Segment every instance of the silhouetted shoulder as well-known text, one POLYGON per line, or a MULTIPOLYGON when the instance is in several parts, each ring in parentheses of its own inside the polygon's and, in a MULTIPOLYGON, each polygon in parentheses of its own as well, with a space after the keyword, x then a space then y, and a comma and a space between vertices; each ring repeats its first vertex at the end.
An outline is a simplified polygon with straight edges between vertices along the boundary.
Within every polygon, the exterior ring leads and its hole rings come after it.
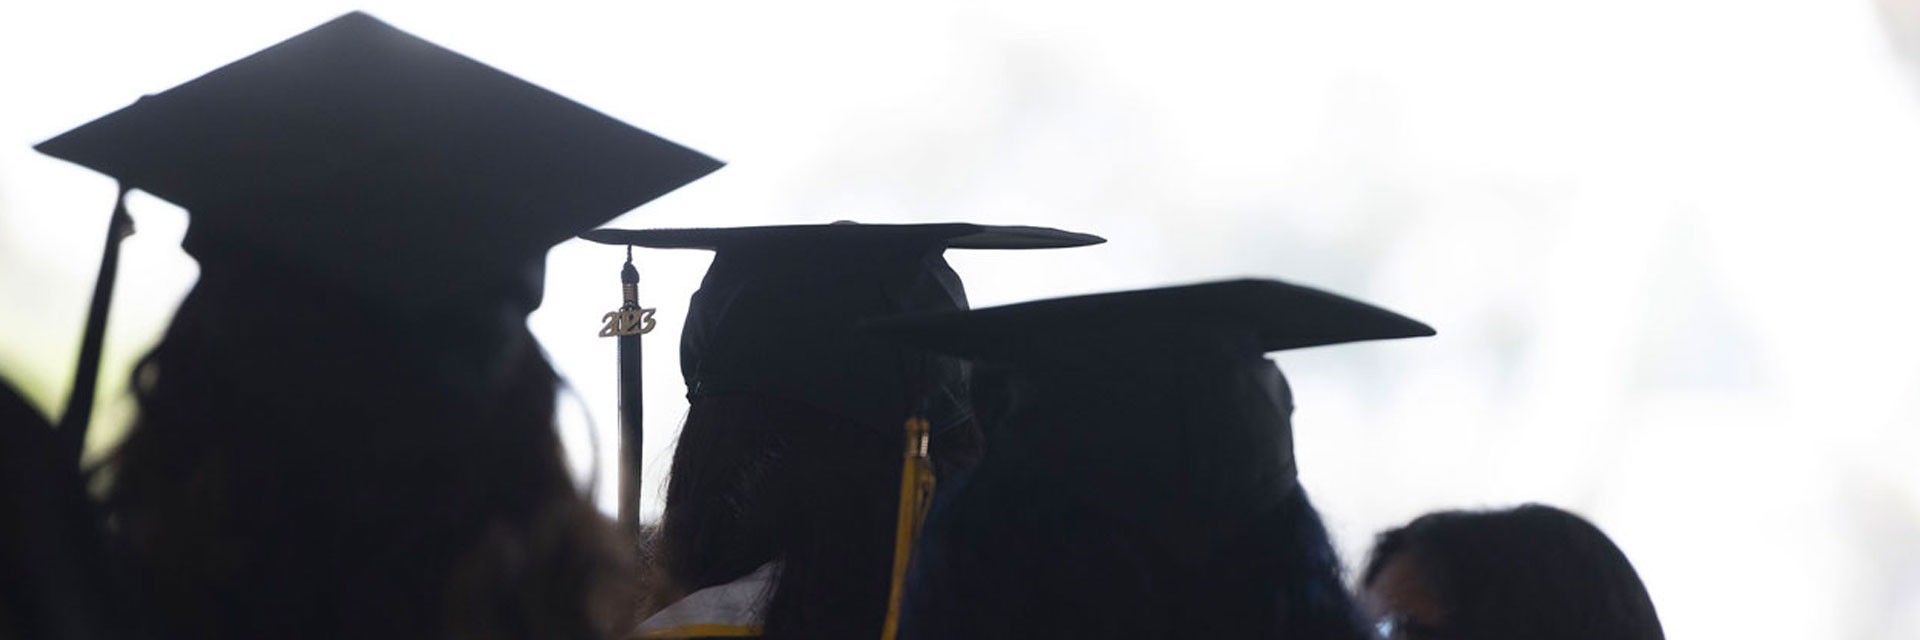
POLYGON ((117 592, 104 543, 103 523, 86 489, 75 444, 62 434, 7 381, 0 378, 0 524, 0 591, 0 636, 68 640, 121 637, 133 628, 122 596, 117 592))

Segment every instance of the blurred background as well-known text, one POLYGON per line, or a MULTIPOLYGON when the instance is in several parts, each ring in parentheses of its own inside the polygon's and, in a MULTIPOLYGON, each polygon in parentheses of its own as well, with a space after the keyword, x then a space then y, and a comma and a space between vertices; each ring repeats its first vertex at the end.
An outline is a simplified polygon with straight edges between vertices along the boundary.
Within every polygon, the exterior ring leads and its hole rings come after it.
MULTIPOLYGON (((1639 567, 1672 637, 1907 639, 1920 637, 1920 177, 1920 0, 1315 0, 1133 4, 1089 1, 909 2, 866 0, 493 4, 365 2, 4 3, 0 13, 0 368, 50 413, 64 399, 114 191, 109 179, 31 151, 32 144, 355 9, 732 163, 718 173, 615 221, 616 226, 959 221, 1050 225, 1106 235, 1109 245, 1060 252, 950 253, 977 307, 1050 296, 1250 275, 1288 279, 1358 296, 1433 323, 1438 338, 1278 353, 1298 395, 1297 436, 1304 481, 1354 565, 1376 532, 1433 509, 1547 502, 1582 512, 1613 536, 1639 567)), ((550 254, 547 299, 531 323, 571 386, 562 421, 582 476, 611 508, 616 406, 613 341, 595 337, 601 314, 617 306, 620 249, 572 241, 550 254)), ((187 218, 172 205, 137 193, 130 205, 140 231, 125 246, 92 451, 110 448, 132 412, 124 381, 197 275, 178 245, 187 218)), ((676 360, 680 313, 709 259, 701 252, 639 252, 644 300, 663 321, 647 339, 648 513, 657 515, 662 476, 684 407, 676 360)))

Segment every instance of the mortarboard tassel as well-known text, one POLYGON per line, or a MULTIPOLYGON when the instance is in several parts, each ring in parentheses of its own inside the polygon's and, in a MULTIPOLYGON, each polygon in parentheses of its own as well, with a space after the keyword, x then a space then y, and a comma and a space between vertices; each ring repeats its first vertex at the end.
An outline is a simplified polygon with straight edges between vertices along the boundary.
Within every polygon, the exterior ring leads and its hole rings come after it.
POLYGON ((641 461, 643 438, 643 383, 641 337, 652 330, 656 324, 653 315, 656 310, 643 308, 639 305, 637 288, 639 277, 632 260, 632 247, 629 246, 621 274, 623 303, 620 308, 603 316, 604 326, 599 336, 617 338, 619 406, 621 432, 618 494, 619 504, 617 518, 622 531, 633 545, 640 542, 639 502, 641 485, 641 461))
POLYGON ((87 319, 74 379, 59 426, 73 461, 77 464, 84 451, 87 429, 91 418, 109 309, 116 278, 121 241, 134 233, 134 225, 124 203, 130 188, 121 182, 117 187, 117 194, 87 319))
POLYGON ((928 454, 930 425, 924 417, 914 417, 906 420, 900 497, 888 608, 882 632, 882 640, 895 640, 898 633, 905 578, 914 543, 924 522, 935 486, 935 478, 928 454))

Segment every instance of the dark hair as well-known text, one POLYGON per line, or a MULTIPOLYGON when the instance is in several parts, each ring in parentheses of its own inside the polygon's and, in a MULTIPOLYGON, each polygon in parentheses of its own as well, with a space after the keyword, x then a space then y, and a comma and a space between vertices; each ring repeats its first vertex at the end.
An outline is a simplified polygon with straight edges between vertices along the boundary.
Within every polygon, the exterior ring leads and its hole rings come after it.
POLYGON ((1491 511, 1443 511, 1422 516, 1403 527, 1383 532, 1378 538, 1361 579, 1369 587, 1394 560, 1406 561, 1424 587, 1437 599, 1444 620, 1435 621, 1449 637, 1489 640, 1551 638, 1567 640, 1658 640, 1665 638, 1651 599, 1627 557, 1603 532, 1579 516, 1550 506, 1529 504, 1514 509, 1491 511))
POLYGON ((112 478, 107 500, 118 546, 129 560, 159 636, 200 638, 598 638, 620 622, 595 608, 616 606, 620 553, 602 519, 572 485, 552 419, 558 379, 523 324, 503 316, 500 342, 448 339, 431 317, 413 321, 324 290, 302 297, 266 295, 246 283, 203 279, 184 303, 164 337, 135 370, 139 420, 104 469, 112 478), (468 371, 440 375, 452 361, 468 371))
POLYGON ((1294 490, 1271 509, 1239 521, 1203 524, 1214 543, 1195 545, 1190 534, 1171 541, 1149 531, 1166 523, 1143 525, 1141 515, 1094 508, 1031 478, 975 475, 950 504, 940 504, 916 563, 906 636, 915 640, 985 638, 1187 638, 1192 637, 1334 639, 1350 640, 1367 637, 1356 608, 1345 588, 1341 566, 1321 519, 1302 490, 1294 490))
MULTIPOLYGON (((877 429, 800 402, 756 394, 741 393, 694 398, 675 451, 655 556, 668 583, 653 603, 740 578, 771 561, 782 562, 763 625, 765 638, 869 637, 878 635, 887 606, 904 434, 899 429, 877 429)), ((929 451, 938 469, 950 469, 977 455, 977 432, 969 423, 936 433, 929 451)))

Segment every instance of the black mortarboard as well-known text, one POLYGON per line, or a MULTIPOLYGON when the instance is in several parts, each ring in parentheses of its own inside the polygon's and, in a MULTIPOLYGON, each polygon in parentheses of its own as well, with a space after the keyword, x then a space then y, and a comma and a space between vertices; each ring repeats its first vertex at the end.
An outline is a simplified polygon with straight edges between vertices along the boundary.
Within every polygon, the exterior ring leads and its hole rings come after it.
MULTIPOLYGON (((717 169, 721 163, 439 46, 409 35, 362 13, 351 13, 40 144, 38 150, 94 169, 188 209, 192 221, 183 246, 202 263, 202 284, 268 264, 367 299, 372 304, 409 313, 455 304, 507 306, 507 314, 520 318, 538 304, 541 257, 553 245, 717 169)), ((103 297, 97 295, 95 316, 104 318, 103 297)))
POLYGON ((1292 396, 1278 368, 1262 356, 1266 352, 1349 342, 1434 335, 1431 327, 1395 313, 1331 293, 1273 280, 1237 280, 1185 286, 1063 298, 986 309, 900 318, 874 323, 870 331, 914 346, 967 359, 991 368, 1003 388, 982 391, 991 396, 988 454, 976 476, 1011 467, 1048 479, 1047 483, 1149 520, 1203 522, 1199 514, 1247 514, 1272 506, 1296 487, 1290 423, 1292 396), (1168 508, 1197 517, 1169 516, 1168 508))
POLYGON ((1083 246, 1104 242, 1100 237, 1048 228, 962 224, 869 225, 840 223, 832 224, 707 229, 597 230, 581 236, 597 242, 659 248, 711 249, 716 255, 688 310, 681 345, 681 366, 690 397, 742 392, 758 393, 806 403, 881 429, 896 429, 907 416, 924 411, 936 431, 964 419, 964 376, 959 362, 873 340, 856 332, 860 321, 904 313, 965 309, 968 305, 962 282, 942 257, 946 249, 1033 249, 1083 246))

